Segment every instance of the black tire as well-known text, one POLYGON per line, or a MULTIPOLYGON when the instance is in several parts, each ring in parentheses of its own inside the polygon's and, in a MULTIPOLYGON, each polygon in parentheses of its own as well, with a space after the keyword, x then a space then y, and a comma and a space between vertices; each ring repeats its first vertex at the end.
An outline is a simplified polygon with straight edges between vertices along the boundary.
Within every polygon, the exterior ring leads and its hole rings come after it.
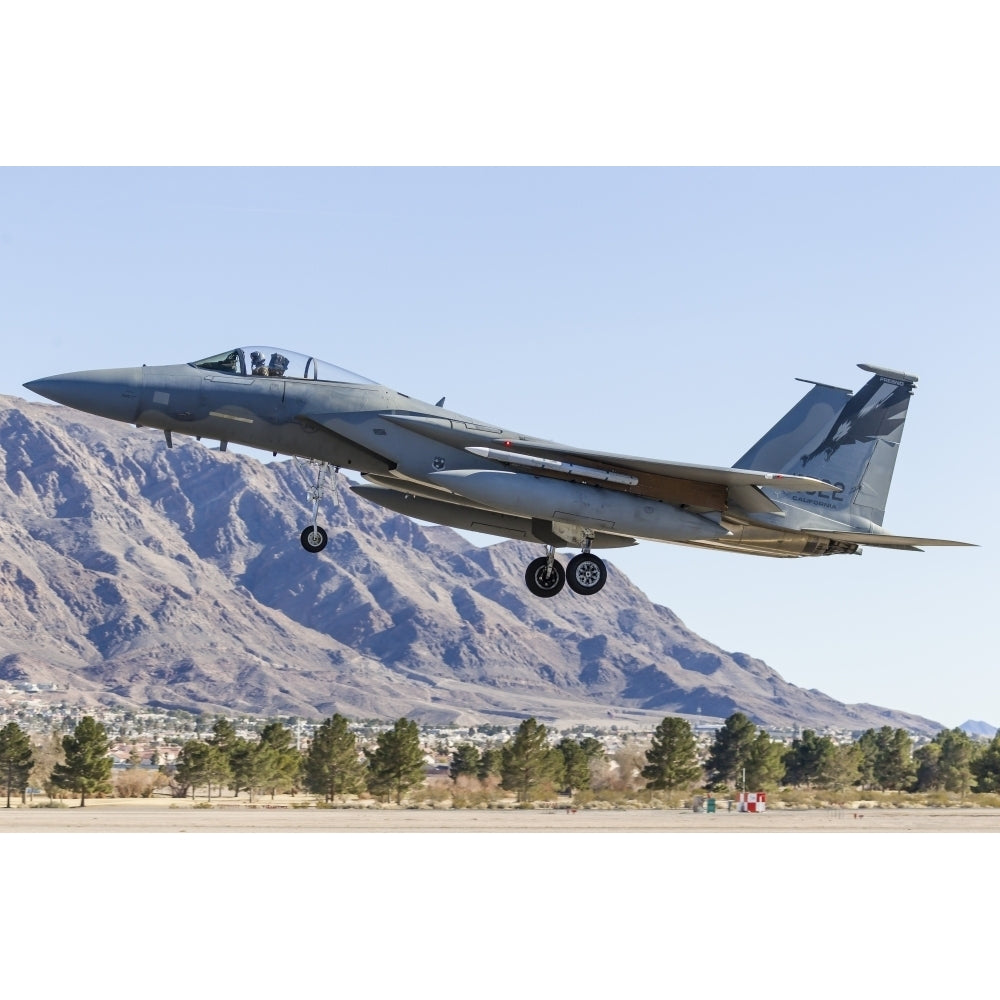
POLYGON ((566 580, 572 590, 581 595, 589 595, 594 594, 601 590, 607 581, 607 571, 605 563, 600 558, 589 553, 581 553, 570 560, 566 570, 566 580))
POLYGON ((328 542, 328 536, 326 530, 316 524, 315 526, 310 526, 303 530, 300 537, 301 543, 305 550, 312 553, 317 553, 323 550, 326 546, 328 542))
POLYGON ((543 598, 553 597, 561 591, 566 581, 565 571, 560 563, 554 560, 549 571, 547 557, 542 556, 534 560, 528 565, 525 575, 525 580, 528 588, 535 596, 543 598))

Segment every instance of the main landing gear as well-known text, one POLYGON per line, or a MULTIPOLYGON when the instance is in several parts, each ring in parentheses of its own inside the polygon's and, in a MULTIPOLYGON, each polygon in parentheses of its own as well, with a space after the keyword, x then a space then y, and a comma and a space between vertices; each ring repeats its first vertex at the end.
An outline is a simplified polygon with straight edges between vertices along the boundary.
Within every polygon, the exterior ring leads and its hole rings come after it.
POLYGON ((607 568, 602 559, 590 553, 589 546, 570 560, 565 570, 555 559, 555 546, 547 546, 546 555, 533 560, 528 566, 525 575, 526 586, 535 596, 546 598, 557 595, 566 583, 577 593, 585 596, 596 593, 602 589, 607 579, 607 568))
MULTIPOLYGON (((331 467, 327 462, 309 462, 318 466, 315 481, 309 492, 309 498, 313 500, 313 514, 312 523, 302 531, 300 538, 303 548, 308 552, 317 553, 323 550, 328 542, 328 536, 326 530, 317 524, 319 504, 326 491, 326 478, 331 467)), ((340 470, 335 468, 335 472, 340 470)))

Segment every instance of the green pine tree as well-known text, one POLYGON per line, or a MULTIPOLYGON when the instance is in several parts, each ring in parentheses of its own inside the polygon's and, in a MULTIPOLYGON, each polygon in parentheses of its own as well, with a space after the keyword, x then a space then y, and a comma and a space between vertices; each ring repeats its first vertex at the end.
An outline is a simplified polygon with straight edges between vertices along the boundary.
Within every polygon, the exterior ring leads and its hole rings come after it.
POLYGON ((862 754, 857 742, 849 744, 839 744, 835 746, 835 755, 827 773, 826 782, 826 787, 838 791, 842 791, 858 783, 861 777, 862 754))
POLYGON ((741 784, 742 774, 751 745, 757 734, 757 727, 742 713, 736 712, 725 720, 723 727, 716 733, 705 765, 709 786, 716 788, 741 784))
POLYGON ((273 773, 274 763, 273 758, 274 752, 271 746, 239 737, 229 753, 229 762, 231 773, 231 786, 237 798, 241 789, 245 789, 249 792, 250 802, 254 801, 255 792, 267 786, 268 777, 273 773))
POLYGON ((867 748, 873 749, 872 772, 874 786, 884 790, 908 790, 915 780, 916 769, 912 756, 912 740, 907 731, 901 728, 894 729, 888 726, 883 726, 877 731, 868 730, 872 735, 871 741, 865 744, 867 748))
POLYGON ((650 747, 645 753, 647 764, 640 774, 646 781, 646 788, 671 791, 680 788, 689 787, 701 778, 702 773, 697 758, 697 746, 693 731, 687 720, 677 717, 665 717, 654 731, 650 747))
POLYGON ((176 765, 174 777, 178 784, 192 789, 192 798, 195 798, 197 787, 207 786, 207 798, 211 800, 212 786, 218 784, 221 796, 221 787, 229 780, 231 773, 228 756, 218 745, 200 740, 189 740, 183 746, 176 765))
POLYGON ((0 732, 0 773, 6 786, 6 807, 11 808, 11 791, 20 792, 23 802, 30 773, 34 764, 34 758, 30 741, 26 733, 14 722, 9 722, 0 732))
POLYGON ((476 772, 476 776, 480 781, 484 781, 491 776, 500 774, 502 766, 502 751, 500 747, 496 746, 487 746, 481 752, 479 765, 476 772))
POLYGON ((264 757, 262 783, 264 788, 269 789, 272 799, 277 791, 293 792, 299 789, 303 762, 302 754, 293 746, 293 733, 279 722, 272 722, 265 725, 261 733, 258 751, 264 757))
POLYGON ((561 755, 556 752, 558 760, 553 757, 546 727, 530 717, 521 723, 513 738, 502 747, 501 784, 504 789, 515 792, 519 803, 528 803, 540 793, 549 795, 552 784, 560 779, 561 755))
POLYGON ((811 729, 805 729, 800 737, 795 738, 784 756, 784 783, 792 786, 811 785, 825 787, 829 782, 837 755, 836 746, 829 737, 819 736, 811 729))
POLYGON ((360 793, 364 788, 364 767, 359 755, 355 734, 349 728, 347 719, 338 713, 323 722, 316 731, 305 760, 305 781, 307 789, 316 794, 322 794, 327 802, 333 802, 337 796, 360 793))
POLYGON ((386 797, 393 796, 397 804, 401 804, 403 795, 411 788, 424 781, 425 769, 424 754, 420 746, 419 733, 416 723, 405 718, 399 718, 391 729, 383 732, 378 736, 376 749, 365 751, 368 762, 368 785, 373 794, 386 797))
POLYGON ((462 743, 457 746, 452 754, 449 769, 449 774, 453 781, 462 775, 476 776, 480 766, 481 760, 480 750, 474 744, 462 743))
POLYGON ((746 790, 773 791, 779 787, 785 770, 784 757, 787 751, 784 744, 772 740, 766 731, 760 729, 748 746, 741 770, 741 781, 745 772, 746 790))
POLYGON ((604 751, 600 743, 592 738, 579 741, 567 737, 562 739, 556 748, 563 757, 563 785, 566 793, 572 795, 575 790, 586 790, 591 788, 591 765, 593 761, 603 759, 604 751))
POLYGON ((914 761, 917 767, 916 776, 916 787, 918 791, 940 790, 959 793, 963 798, 970 790, 974 781, 973 764, 976 748, 971 738, 960 728, 939 731, 930 743, 914 752, 914 761))
POLYGON ((1000 731, 998 731, 989 743, 970 765, 975 782, 975 792, 980 793, 1000 792, 1000 731))
POLYGON ((874 729, 870 728, 862 733, 855 743, 859 755, 858 766, 858 784, 862 790, 874 788, 876 784, 875 775, 876 763, 878 752, 878 740, 874 729))
POLYGON ((223 717, 219 716, 213 725, 212 730, 213 734, 209 742, 221 749, 227 756, 236 743, 237 739, 236 729, 232 723, 223 717))
POLYGON ((74 733, 63 737, 65 763, 54 765, 52 780, 56 786, 81 794, 80 807, 85 806, 86 796, 111 792, 112 761, 108 753, 110 746, 105 727, 90 716, 84 716, 75 728, 74 733))

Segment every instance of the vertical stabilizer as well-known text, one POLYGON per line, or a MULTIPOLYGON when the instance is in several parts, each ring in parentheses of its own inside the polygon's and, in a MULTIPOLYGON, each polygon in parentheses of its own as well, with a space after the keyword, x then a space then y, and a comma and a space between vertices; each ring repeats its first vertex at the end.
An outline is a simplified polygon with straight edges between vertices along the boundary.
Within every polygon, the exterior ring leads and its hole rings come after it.
POLYGON ((810 476, 831 483, 835 490, 826 494, 787 494, 772 497, 781 507, 806 509, 851 526, 881 525, 909 402, 918 377, 868 365, 858 366, 874 375, 857 394, 818 385, 738 462, 737 467, 810 476))
POLYGON ((813 382, 810 391, 750 449, 733 466, 737 468, 773 472, 789 472, 811 443, 827 432, 851 395, 851 391, 813 382))

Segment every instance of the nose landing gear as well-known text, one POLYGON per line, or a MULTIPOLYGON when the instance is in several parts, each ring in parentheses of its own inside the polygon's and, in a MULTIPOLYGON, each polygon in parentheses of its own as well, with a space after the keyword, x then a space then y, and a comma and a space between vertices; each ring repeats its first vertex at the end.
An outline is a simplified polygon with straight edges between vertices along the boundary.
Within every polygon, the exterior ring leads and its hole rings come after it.
MULTIPOLYGON (((310 553, 317 553, 323 550, 328 542, 328 535, 324 528, 317 524, 319 504, 326 491, 326 478, 331 467, 327 462, 309 462, 316 465, 317 469, 315 481, 309 492, 309 498, 313 500, 313 514, 312 523, 301 532, 300 539, 303 548, 310 553)), ((335 473, 340 468, 334 468, 335 473)))

